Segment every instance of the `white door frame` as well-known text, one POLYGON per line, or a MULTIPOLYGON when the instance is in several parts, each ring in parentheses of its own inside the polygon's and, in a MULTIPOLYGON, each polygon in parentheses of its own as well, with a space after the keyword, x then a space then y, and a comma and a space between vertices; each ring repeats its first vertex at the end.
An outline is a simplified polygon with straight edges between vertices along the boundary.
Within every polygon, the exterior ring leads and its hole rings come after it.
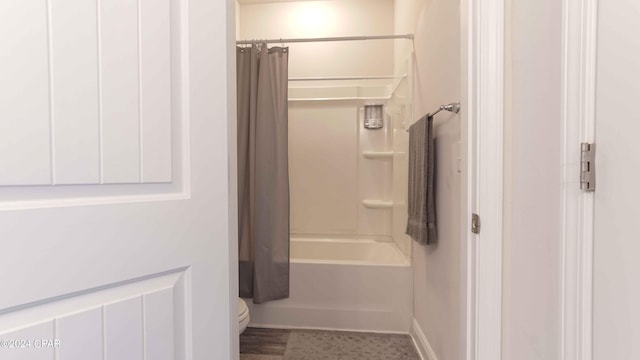
POLYGON ((464 339, 466 360, 495 360, 501 358, 502 291, 503 201, 503 149, 505 4, 503 0, 461 0, 462 49, 463 129, 462 137, 466 136, 467 179, 465 215, 463 234, 466 264, 463 282, 466 286, 464 339), (472 212, 481 216, 481 231, 477 236, 470 231, 472 212))
POLYGON ((579 176, 580 156, 579 143, 584 142, 593 142, 595 138, 595 120, 597 21, 598 0, 563 0, 563 130, 562 147, 563 151, 562 208, 563 219, 562 240, 563 249, 562 308, 562 360, 592 360, 592 354, 593 238, 594 193, 580 190, 579 176))
MULTIPOLYGON (((504 32, 505 9, 503 0, 462 0, 462 17, 463 57, 468 63, 462 65, 464 106, 466 118, 467 155, 468 159, 467 218, 464 230, 466 242, 466 293, 465 360, 493 360, 501 358, 502 239, 503 110, 504 32), (482 220, 482 229, 479 237, 469 233, 471 212, 480 213, 482 220)), ((595 97, 597 29, 597 0, 563 0, 563 86, 562 183, 563 187, 562 209, 563 219, 562 240, 563 254, 561 291, 562 297, 562 321, 561 360, 592 360, 593 230, 594 198, 592 193, 579 190, 579 142, 593 142, 595 138, 595 97)))
MULTIPOLYGON (((467 193, 468 212, 478 212, 482 218, 482 232, 477 237, 469 232, 470 222, 469 217, 464 230, 467 235, 467 257, 466 360, 500 359, 501 336, 502 192, 502 135, 504 32, 504 0, 479 1, 467 0, 463 5, 463 50, 467 55, 465 85, 469 169, 467 193)), ((597 0, 563 0, 563 88, 562 183, 563 189, 562 208, 563 220, 562 239, 563 255, 561 292, 562 296, 562 341, 561 360, 592 360, 593 234, 594 193, 579 191, 579 142, 593 142, 595 138, 595 98, 597 30, 597 0)))

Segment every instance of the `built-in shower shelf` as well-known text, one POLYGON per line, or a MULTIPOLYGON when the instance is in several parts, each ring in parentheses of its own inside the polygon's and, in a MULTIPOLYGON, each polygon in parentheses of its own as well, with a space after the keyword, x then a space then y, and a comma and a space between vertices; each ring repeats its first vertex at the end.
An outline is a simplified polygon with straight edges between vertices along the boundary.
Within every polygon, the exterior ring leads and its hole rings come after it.
POLYGON ((378 151, 364 151, 363 154, 364 158, 371 159, 392 159, 394 154, 392 151, 386 151, 382 152, 378 151))
POLYGON ((375 209, 385 209, 392 208, 393 206, 393 201, 379 200, 363 200, 363 204, 366 208, 375 209))

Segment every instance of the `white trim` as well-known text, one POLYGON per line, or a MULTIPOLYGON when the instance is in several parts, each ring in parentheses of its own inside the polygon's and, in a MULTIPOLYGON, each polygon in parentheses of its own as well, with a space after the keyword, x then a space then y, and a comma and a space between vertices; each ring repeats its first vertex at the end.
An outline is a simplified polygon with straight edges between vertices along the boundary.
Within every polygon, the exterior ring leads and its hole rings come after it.
POLYGON ((231 360, 239 360, 239 355, 239 331, 240 325, 238 321, 239 269, 238 221, 237 184, 237 104, 235 46, 236 12, 240 10, 236 8, 236 2, 227 2, 227 35, 226 46, 227 52, 226 56, 227 78, 227 107, 228 125, 227 129, 228 139, 228 161, 227 165, 228 181, 228 219, 227 223, 229 238, 228 254, 229 262, 229 291, 228 295, 230 307, 229 311, 230 315, 230 348, 231 360))
POLYGON ((409 334, 422 360, 438 360, 434 351, 416 319, 413 319, 409 334))
POLYGON ((173 201, 190 199, 191 195, 184 191, 154 194, 144 194, 113 196, 98 196, 84 197, 64 198, 41 200, 33 200, 9 202, 0 203, 0 212, 9 211, 37 209, 58 208, 68 207, 87 206, 112 205, 117 204, 138 203, 164 201, 173 201))
POLYGON ((459 358, 467 360, 476 360, 475 347, 476 320, 475 304, 476 300, 475 293, 475 235, 469 231, 471 224, 470 214, 474 211, 475 175, 472 169, 473 160, 471 149, 474 145, 471 117, 475 109, 470 97, 472 94, 470 90, 473 86, 473 58, 474 34, 472 30, 474 0, 461 0, 460 23, 461 45, 460 53, 461 63, 460 69, 461 87, 461 110, 460 114, 462 147, 460 151, 463 163, 461 167, 466 175, 462 177, 461 191, 460 224, 461 243, 460 250, 461 265, 460 278, 461 303, 460 314, 461 346, 459 358))
MULTIPOLYGON (((481 234, 474 236, 466 228, 467 236, 467 323, 466 360, 501 360, 502 286, 503 148, 504 85, 504 30, 505 8, 504 0, 468 0, 466 17, 469 23, 466 29, 468 59, 467 88, 468 136, 469 180, 468 209, 481 215, 481 234)), ((469 226, 471 213, 466 220, 469 226)))
POLYGON ((282 329, 289 330, 293 329, 298 330, 314 330, 327 331, 346 332, 350 332, 368 334, 386 334, 403 335, 407 335, 407 331, 397 331, 393 330, 391 331, 385 330, 349 328, 344 328, 321 326, 306 326, 284 325, 275 324, 267 323, 255 323, 251 320, 248 327, 254 328, 273 329, 282 329))
POLYGON ((597 24, 597 0, 563 0, 563 7, 563 153, 563 192, 562 205, 563 227, 562 232, 563 260, 562 297, 562 360, 592 360, 592 300, 593 260, 593 216, 594 212, 593 193, 579 191, 579 142, 593 142, 595 133, 595 103, 597 24))

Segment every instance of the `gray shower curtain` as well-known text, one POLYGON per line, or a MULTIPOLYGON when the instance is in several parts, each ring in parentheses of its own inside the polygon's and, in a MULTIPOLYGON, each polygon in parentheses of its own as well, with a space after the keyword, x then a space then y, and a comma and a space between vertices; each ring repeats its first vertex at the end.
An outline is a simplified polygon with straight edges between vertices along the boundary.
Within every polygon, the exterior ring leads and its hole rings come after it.
POLYGON ((266 301, 289 297, 289 189, 288 166, 288 96, 287 92, 288 70, 288 48, 280 47, 267 48, 266 43, 246 48, 237 47, 238 154, 239 280, 240 297, 253 298, 254 303, 262 303, 266 301))

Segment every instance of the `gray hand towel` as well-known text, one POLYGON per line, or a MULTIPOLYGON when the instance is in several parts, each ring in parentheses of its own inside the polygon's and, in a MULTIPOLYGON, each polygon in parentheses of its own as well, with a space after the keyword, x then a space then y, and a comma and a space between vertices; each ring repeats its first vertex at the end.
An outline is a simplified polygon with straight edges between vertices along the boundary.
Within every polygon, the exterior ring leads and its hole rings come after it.
POLYGON ((409 149, 408 160, 409 164, 408 183, 408 219, 406 233, 421 245, 426 245, 434 243, 437 235, 436 228, 435 176, 435 148, 433 132, 433 118, 428 115, 415 122, 409 129, 409 149))

